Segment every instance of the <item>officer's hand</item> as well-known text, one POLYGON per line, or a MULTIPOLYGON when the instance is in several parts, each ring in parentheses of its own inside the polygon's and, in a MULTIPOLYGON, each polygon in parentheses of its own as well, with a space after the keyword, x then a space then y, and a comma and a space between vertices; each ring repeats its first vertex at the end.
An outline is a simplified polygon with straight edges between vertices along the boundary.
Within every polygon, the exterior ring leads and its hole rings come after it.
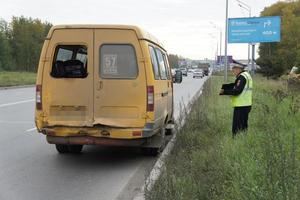
POLYGON ((224 89, 221 89, 219 93, 219 95, 223 95, 224 93, 224 89))

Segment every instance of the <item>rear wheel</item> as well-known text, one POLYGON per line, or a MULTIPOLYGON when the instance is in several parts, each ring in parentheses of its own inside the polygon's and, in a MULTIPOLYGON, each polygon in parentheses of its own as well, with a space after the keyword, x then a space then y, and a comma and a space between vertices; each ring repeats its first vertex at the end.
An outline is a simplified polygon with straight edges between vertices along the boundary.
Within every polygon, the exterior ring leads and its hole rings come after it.
POLYGON ((69 149, 67 145, 58 144, 54 145, 56 146, 56 149, 60 154, 69 153, 69 149))
POLYGON ((154 136, 152 137, 154 137, 150 145, 145 147, 142 147, 142 152, 144 155, 151 156, 156 156, 161 152, 163 151, 166 145, 166 128, 164 125, 161 129, 160 133, 154 136))
POLYGON ((68 149, 70 153, 75 153, 76 154, 81 152, 83 147, 83 145, 70 145, 69 144, 68 149))
POLYGON ((159 153, 160 148, 150 147, 144 147, 146 148, 142 148, 142 153, 147 156, 157 156, 159 153))

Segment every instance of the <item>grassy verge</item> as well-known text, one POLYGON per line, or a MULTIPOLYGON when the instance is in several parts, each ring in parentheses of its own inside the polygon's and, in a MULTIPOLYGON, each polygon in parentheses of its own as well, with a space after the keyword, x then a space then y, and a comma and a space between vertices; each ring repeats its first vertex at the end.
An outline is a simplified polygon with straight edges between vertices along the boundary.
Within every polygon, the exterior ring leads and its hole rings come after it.
POLYGON ((239 135, 236 139, 232 139, 231 130, 232 109, 228 97, 219 96, 218 93, 223 77, 213 76, 206 84, 202 96, 194 105, 186 124, 178 135, 174 150, 166 161, 166 168, 152 190, 146 192, 146 198, 150 200, 194 200, 198 199, 221 200, 260 200, 300 199, 300 127, 299 123, 300 117, 300 94, 287 91, 285 82, 267 80, 260 77, 255 77, 254 98, 254 104, 250 116, 248 133, 239 135))
POLYGON ((0 71, 0 87, 11 86, 26 85, 35 84, 36 78, 36 73, 26 72, 14 72, 0 71))

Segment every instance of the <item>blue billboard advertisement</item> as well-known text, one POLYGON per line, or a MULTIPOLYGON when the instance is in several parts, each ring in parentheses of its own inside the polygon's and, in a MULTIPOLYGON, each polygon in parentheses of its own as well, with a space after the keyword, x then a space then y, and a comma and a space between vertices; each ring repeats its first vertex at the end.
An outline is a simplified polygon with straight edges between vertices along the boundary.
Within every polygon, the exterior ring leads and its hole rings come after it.
MULTIPOLYGON (((225 64, 225 56, 217 56, 217 63, 218 65, 225 64)), ((233 56, 227 56, 227 62, 231 64, 232 62, 233 64, 233 56)))
POLYGON ((252 43, 275 42, 280 42, 281 36, 281 19, 278 15, 274 17, 264 17, 242 18, 230 18, 228 21, 228 43, 252 43))

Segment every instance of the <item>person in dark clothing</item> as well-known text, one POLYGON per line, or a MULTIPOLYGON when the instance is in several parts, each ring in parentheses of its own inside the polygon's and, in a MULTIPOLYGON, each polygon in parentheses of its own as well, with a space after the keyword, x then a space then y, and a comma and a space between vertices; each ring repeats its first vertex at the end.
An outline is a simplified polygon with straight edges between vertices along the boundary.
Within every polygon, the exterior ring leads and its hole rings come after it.
POLYGON ((236 79, 234 83, 227 84, 223 84, 220 93, 220 95, 230 95, 231 97, 232 106, 234 107, 233 120, 232 125, 232 129, 233 137, 240 131, 246 131, 248 127, 248 117, 251 110, 252 104, 252 92, 253 84, 251 76, 247 71, 245 71, 243 66, 241 65, 236 65, 238 64, 234 65, 232 69, 233 73, 236 77, 236 79))

